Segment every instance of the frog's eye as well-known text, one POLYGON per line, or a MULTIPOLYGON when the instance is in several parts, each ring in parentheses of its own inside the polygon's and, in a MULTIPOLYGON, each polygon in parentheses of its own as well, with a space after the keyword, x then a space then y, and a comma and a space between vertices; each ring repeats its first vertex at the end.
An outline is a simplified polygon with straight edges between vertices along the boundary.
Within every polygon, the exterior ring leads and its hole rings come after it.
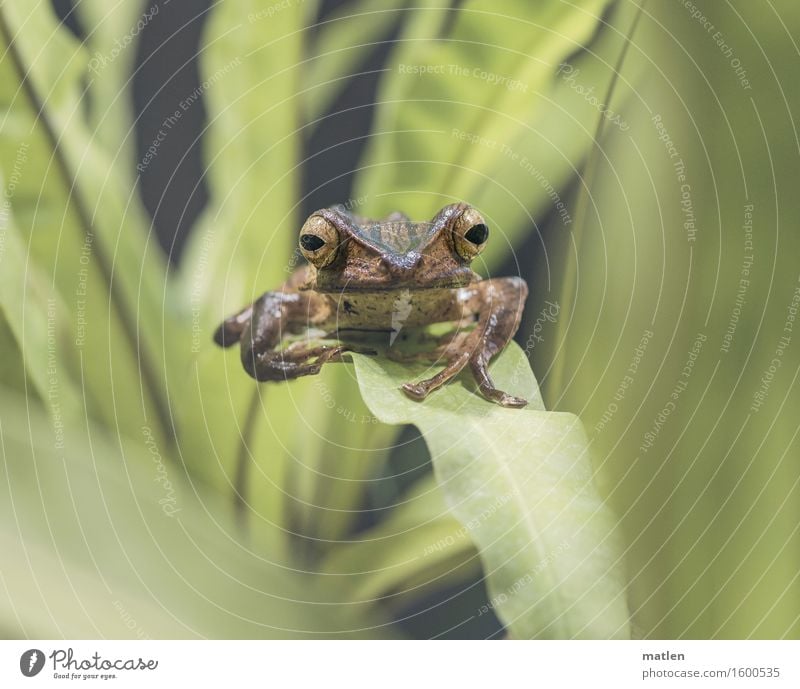
POLYGON ((489 231, 487 224, 478 211, 472 208, 468 208, 456 219, 453 228, 455 250, 464 260, 471 261, 482 251, 488 239, 489 231))
POLYGON ((300 250, 304 257, 317 268, 321 268, 329 264, 334 260, 340 240, 337 229, 328 221, 319 215, 313 215, 306 221, 301 230, 299 240, 300 250))

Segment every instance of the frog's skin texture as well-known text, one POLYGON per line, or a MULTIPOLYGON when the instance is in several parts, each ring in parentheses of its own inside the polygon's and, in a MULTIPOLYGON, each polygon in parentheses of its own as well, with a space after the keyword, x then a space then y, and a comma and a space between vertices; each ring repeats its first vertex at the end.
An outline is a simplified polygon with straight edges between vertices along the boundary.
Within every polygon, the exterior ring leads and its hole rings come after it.
POLYGON ((278 290, 266 292, 253 304, 222 322, 215 334, 215 341, 224 348, 241 341, 241 358, 245 371, 258 381, 278 381, 316 374, 327 361, 339 361, 345 352, 360 350, 351 342, 358 331, 376 331, 397 334, 398 330, 451 321, 455 332, 437 341, 425 357, 446 364, 443 370, 427 380, 402 385, 405 394, 420 401, 468 367, 484 397, 505 407, 524 407, 527 401, 496 389, 487 370, 490 360, 503 349, 517 331, 528 290, 525 281, 517 277, 482 279, 468 267, 486 244, 489 232, 483 217, 472 207, 464 203, 447 205, 430 222, 413 222, 402 213, 394 213, 379 221, 354 215, 338 206, 313 212, 300 231, 300 249, 310 264, 297 269, 278 290), (310 329, 323 329, 340 343, 333 345, 310 345, 302 340, 280 349, 284 337, 303 334, 310 329))

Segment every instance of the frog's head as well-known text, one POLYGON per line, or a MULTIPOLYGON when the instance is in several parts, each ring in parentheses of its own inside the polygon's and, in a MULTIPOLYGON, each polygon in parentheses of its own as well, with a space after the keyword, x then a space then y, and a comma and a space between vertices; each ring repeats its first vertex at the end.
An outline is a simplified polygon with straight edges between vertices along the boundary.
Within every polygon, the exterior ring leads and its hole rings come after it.
POLYGON ((354 215, 340 206, 315 211, 307 220, 300 231, 299 241, 301 253, 317 270, 307 286, 318 291, 409 289, 464 286, 480 278, 469 268, 471 261, 484 249, 489 233, 485 220, 477 210, 465 203, 446 205, 431 221, 414 222, 401 213, 394 213, 379 221, 354 215))

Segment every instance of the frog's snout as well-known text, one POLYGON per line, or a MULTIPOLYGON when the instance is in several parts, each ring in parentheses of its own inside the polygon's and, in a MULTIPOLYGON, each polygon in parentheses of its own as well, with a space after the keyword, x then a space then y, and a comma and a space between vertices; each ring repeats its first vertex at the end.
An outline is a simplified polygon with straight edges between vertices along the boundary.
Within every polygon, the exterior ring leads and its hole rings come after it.
POLYGON ((409 279, 413 278, 422 258, 421 254, 416 251, 411 251, 401 254, 383 254, 380 259, 381 267, 385 269, 392 278, 399 280, 405 278, 409 279))

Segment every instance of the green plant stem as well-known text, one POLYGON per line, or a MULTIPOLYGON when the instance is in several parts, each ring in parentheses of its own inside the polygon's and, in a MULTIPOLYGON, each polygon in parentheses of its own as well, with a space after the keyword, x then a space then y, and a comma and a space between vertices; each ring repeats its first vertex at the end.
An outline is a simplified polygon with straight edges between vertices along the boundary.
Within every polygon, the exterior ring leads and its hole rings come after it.
MULTIPOLYGON (((561 296, 562 311, 556 327, 557 333, 556 342, 558 343, 557 358, 546 385, 550 393, 547 397, 551 400, 554 394, 560 394, 563 390, 566 361, 565 345, 566 333, 577 288, 577 258, 585 229, 590 190, 595 176, 600 149, 600 141, 603 134, 606 118, 600 115, 596 128, 592 148, 587 157, 582 176, 583 183, 578 197, 575 218, 575 229, 572 236, 574 241, 575 255, 567 252, 562 283, 561 296)), ((610 105, 629 47, 647 0, 641 1, 625 38, 624 44, 615 64, 613 73, 608 86, 604 102, 610 105)))
POLYGON ((246 531, 247 525, 247 488, 248 470, 250 459, 249 441, 253 435, 260 405, 260 396, 257 388, 254 388, 248 407, 244 424, 241 435, 241 441, 237 448, 237 458, 235 474, 233 495, 235 516, 238 524, 242 531, 246 531))

